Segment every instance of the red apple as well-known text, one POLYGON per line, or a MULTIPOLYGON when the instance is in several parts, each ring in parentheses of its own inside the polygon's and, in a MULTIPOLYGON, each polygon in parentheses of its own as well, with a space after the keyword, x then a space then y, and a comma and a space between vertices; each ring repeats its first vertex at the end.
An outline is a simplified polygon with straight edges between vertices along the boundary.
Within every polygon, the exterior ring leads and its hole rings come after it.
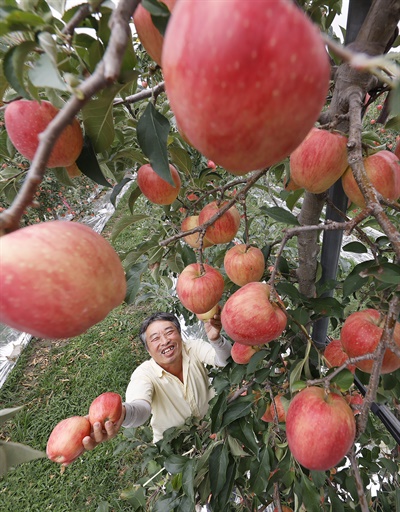
POLYGON ((306 190, 312 193, 322 193, 331 187, 343 174, 348 166, 347 155, 347 138, 337 133, 315 128, 312 128, 308 135, 290 156, 290 177, 297 186, 306 190))
MULTIPOLYGON (((340 338, 343 349, 350 358, 364 355, 369 353, 373 353, 379 344, 383 332, 384 322, 384 318, 377 310, 371 309, 367 309, 350 314, 344 323, 341 330, 340 338)), ((400 368, 400 358, 396 356, 393 352, 387 349, 384 356, 381 371, 382 375, 393 372, 400 368)), ((357 368, 370 374, 373 364, 372 358, 356 363, 357 368)), ((396 322, 393 339, 395 344, 400 348, 400 323, 396 322)))
POLYGON ((177 280, 176 289, 178 297, 184 307, 196 314, 200 314, 205 313, 212 309, 221 299, 224 288, 224 280, 220 272, 207 264, 203 264, 203 270, 199 263, 193 263, 184 268, 177 280))
POLYGON ((263 275, 265 267, 265 259, 261 250, 253 246, 250 246, 246 244, 238 244, 229 249, 225 254, 224 261, 224 268, 230 280, 239 286, 242 286, 250 282, 256 281, 260 281, 263 275))
MULTIPOLYGON (((237 233, 240 225, 240 215, 236 207, 232 206, 224 213, 211 225, 207 228, 206 233, 207 238, 214 244, 220 244, 227 243, 233 240, 237 233)), ((217 214, 218 214, 226 203, 226 201, 219 204, 217 201, 213 201, 205 206, 200 212, 198 221, 200 226, 217 214)))
MULTIPOLYGON (((45 130, 50 122, 55 118, 59 110, 47 101, 40 102, 22 99, 13 102, 6 106, 4 118, 7 133, 11 141, 16 148, 23 156, 29 160, 33 160, 35 154, 39 144, 39 134, 45 130)), ((72 123, 65 128, 55 143, 46 165, 50 168, 57 167, 67 167, 73 165, 80 154, 83 146, 83 137, 81 128, 77 119, 74 119, 72 123)))
POLYGON ((137 182, 140 189, 145 196, 153 203, 163 205, 168 205, 173 203, 177 197, 178 197, 181 185, 181 181, 178 172, 174 166, 169 165, 170 172, 175 185, 173 186, 158 175, 153 169, 150 164, 145 164, 140 167, 137 173, 137 182))
MULTIPOLYGON (((367 176, 375 189, 386 199, 394 201, 400 198, 400 166, 399 157, 390 151, 386 150, 382 150, 364 159, 364 164, 367 176)), ((352 173, 352 170, 349 166, 342 177, 342 184, 345 192, 350 201, 363 209, 366 205, 364 197, 361 192, 352 173)))
POLYGON ((192 0, 177 3, 166 30, 162 56, 163 72, 167 95, 178 124, 197 150, 233 174, 242 175, 250 171, 270 166, 288 156, 301 142, 315 123, 326 100, 330 77, 330 67, 325 45, 318 30, 297 6, 286 0, 260 0, 256 1, 228 0, 222 2, 218 0, 192 0), (207 19, 207 30, 203 27, 207 19))
POLYGON ((126 293, 126 283, 124 271, 118 255, 112 247, 102 236, 86 226, 78 223, 65 221, 52 221, 28 226, 0 237, 0 259, 1 263, 0 286, 2 297, 0 304, 0 322, 19 330, 40 338, 69 338, 83 333, 90 327, 104 319, 112 309, 122 303, 126 293))
MULTIPOLYGON (((280 422, 286 422, 286 408, 282 402, 282 395, 278 395, 274 397, 274 400, 279 423, 280 422)), ((267 407, 265 412, 261 419, 266 422, 275 422, 275 409, 273 403, 269 403, 267 407)))
POLYGON ((289 192, 292 191, 302 189, 300 188, 303 188, 296 184, 291 176, 288 178, 285 176, 283 183, 284 187, 285 190, 289 192))
POLYGON ((253 355, 259 350, 259 346, 254 346, 246 345, 236 342, 234 342, 232 346, 231 352, 231 356, 234 361, 238 364, 247 364, 250 360, 253 355))
MULTIPOLYGON (((339 367, 347 361, 349 357, 343 349, 340 339, 336 339, 331 341, 326 347, 324 352, 324 356, 326 360, 327 366, 331 368, 334 367, 339 367)), ((354 374, 356 366, 351 364, 350 364, 346 367, 354 374)))
MULTIPOLYGON (((146 51, 157 64, 161 66, 161 59, 163 43, 164 38, 155 26, 152 21, 150 12, 145 9, 140 3, 136 9, 133 18, 134 24, 139 38, 146 51)), ((162 3, 166 4, 171 12, 177 0, 163 0, 162 3)))
POLYGON ((308 387, 299 392, 291 401, 286 415, 286 429, 288 445, 293 456, 301 465, 310 470, 325 471, 337 465, 349 451, 355 439, 356 427, 353 412, 343 397, 335 393, 330 393, 319 387, 308 387))
POLYGON ((97 422, 103 424, 109 420, 115 424, 121 418, 122 410, 122 398, 118 393, 110 392, 104 392, 93 400, 89 408, 89 420, 92 425, 97 422))
POLYGON ((220 307, 218 303, 215 306, 208 311, 204 313, 196 315, 198 319, 203 321, 206 322, 211 319, 215 317, 214 316, 220 313, 220 307))
POLYGON ((51 433, 48 439, 46 450, 47 457, 51 460, 58 463, 66 465, 71 463, 85 451, 84 447, 82 443, 84 437, 89 436, 91 431, 91 424, 87 418, 79 416, 74 416, 65 419, 58 423, 51 433))
MULTIPOLYGON (((188 231, 192 229, 199 226, 199 216, 188 216, 182 221, 181 228, 181 232, 188 231)), ((192 247, 198 249, 200 246, 200 232, 196 232, 191 234, 184 237, 185 242, 192 247)), ((213 244, 205 235, 203 238, 203 249, 212 246, 213 244)))
POLYGON ((279 301, 280 305, 275 302, 271 302, 270 297, 271 289, 268 284, 257 282, 251 282, 242 287, 229 297, 224 306, 221 315, 222 326, 229 337, 236 342, 248 345, 260 345, 266 343, 279 337, 287 325, 287 320, 285 308, 278 295, 276 300, 279 301))
POLYGON ((358 392, 357 391, 353 393, 345 395, 345 399, 352 409, 355 416, 361 413, 361 408, 363 404, 363 399, 362 395, 358 392))
POLYGON ((78 177, 82 175, 82 173, 78 167, 76 163, 74 163, 66 167, 66 170, 70 178, 73 178, 78 177))

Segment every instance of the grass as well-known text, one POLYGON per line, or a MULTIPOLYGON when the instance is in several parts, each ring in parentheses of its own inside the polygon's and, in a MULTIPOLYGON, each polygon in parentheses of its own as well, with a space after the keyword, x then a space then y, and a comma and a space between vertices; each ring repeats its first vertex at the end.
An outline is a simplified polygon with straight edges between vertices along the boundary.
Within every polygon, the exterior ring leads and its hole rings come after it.
MULTIPOLYGON (((74 415, 85 415, 92 400, 103 391, 119 392, 123 397, 133 369, 147 357, 137 337, 140 322, 150 313, 150 306, 128 306, 124 304, 112 311, 105 320, 89 329, 85 334, 69 340, 57 340, 53 341, 33 339, 24 351, 0 391, 1 408, 24 406, 23 410, 1 427, 0 438, 26 444, 36 449, 45 451, 47 439, 55 425, 64 418, 74 415)), ((85 453, 63 472, 60 466, 45 458, 19 465, 0 480, 0 510, 10 512, 41 512, 49 510, 55 512, 106 512, 131 510, 131 506, 120 498, 121 491, 135 482, 140 472, 140 461, 134 453, 114 453, 122 438, 122 434, 116 438, 99 446, 94 451, 85 453)), ((103 232, 106 238, 119 215, 119 208, 103 232)), ((124 246, 122 233, 118 245, 124 246)), ((132 233, 129 233, 130 240, 132 244, 132 233)))

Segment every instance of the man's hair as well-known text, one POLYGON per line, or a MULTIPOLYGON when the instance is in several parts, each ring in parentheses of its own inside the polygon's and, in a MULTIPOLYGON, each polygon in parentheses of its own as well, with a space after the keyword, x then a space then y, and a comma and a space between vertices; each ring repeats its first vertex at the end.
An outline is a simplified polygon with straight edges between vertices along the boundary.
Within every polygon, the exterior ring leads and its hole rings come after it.
POLYGON ((154 322, 157 321, 169 321, 173 323, 177 329, 180 335, 181 333, 181 327, 179 321, 176 316, 170 313, 166 312, 155 312, 150 316, 143 321, 140 327, 139 335, 140 339, 147 350, 146 333, 147 328, 154 322))

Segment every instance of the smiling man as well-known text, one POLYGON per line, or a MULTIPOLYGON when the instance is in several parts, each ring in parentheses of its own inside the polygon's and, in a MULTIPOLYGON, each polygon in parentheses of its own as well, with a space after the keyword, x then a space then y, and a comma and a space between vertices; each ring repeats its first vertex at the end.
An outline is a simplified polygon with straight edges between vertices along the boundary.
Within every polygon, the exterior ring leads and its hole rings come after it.
POLYGON ((140 365, 134 370, 126 392, 126 402, 124 402, 122 415, 118 423, 106 422, 104 432, 99 424, 94 424, 92 434, 82 441, 87 450, 93 449, 97 444, 114 437, 121 427, 135 427, 143 424, 151 417, 154 443, 163 437, 163 432, 169 428, 183 424, 187 418, 192 416, 200 418, 206 414, 209 402, 214 392, 210 384, 206 365, 217 366, 225 366, 231 351, 231 343, 220 335, 221 322, 219 313, 204 324, 208 342, 199 339, 183 341, 181 335, 181 327, 177 318, 170 313, 156 312, 143 322, 140 329, 140 338, 151 358, 140 365))

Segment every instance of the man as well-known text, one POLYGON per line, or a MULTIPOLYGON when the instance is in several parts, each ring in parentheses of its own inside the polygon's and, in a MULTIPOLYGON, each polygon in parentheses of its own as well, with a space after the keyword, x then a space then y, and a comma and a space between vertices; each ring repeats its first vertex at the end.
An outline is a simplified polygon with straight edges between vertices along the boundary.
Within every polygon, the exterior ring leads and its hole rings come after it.
POLYGON ((209 401, 213 395, 205 365, 225 366, 231 350, 231 343, 220 335, 221 323, 219 313, 204 324, 209 344, 203 340, 194 340, 182 341, 180 323, 173 314, 159 312, 152 315, 143 322, 140 329, 140 338, 152 358, 139 365, 133 373, 126 392, 126 400, 120 420, 115 424, 109 421, 105 425, 105 431, 102 430, 101 424, 94 424, 91 436, 84 437, 83 444, 87 450, 91 450, 100 443, 116 436, 121 426, 126 427, 135 427, 143 424, 152 416, 151 422, 154 443, 162 438, 163 433, 166 429, 183 424, 188 417, 193 416, 201 418, 207 411, 209 401))

